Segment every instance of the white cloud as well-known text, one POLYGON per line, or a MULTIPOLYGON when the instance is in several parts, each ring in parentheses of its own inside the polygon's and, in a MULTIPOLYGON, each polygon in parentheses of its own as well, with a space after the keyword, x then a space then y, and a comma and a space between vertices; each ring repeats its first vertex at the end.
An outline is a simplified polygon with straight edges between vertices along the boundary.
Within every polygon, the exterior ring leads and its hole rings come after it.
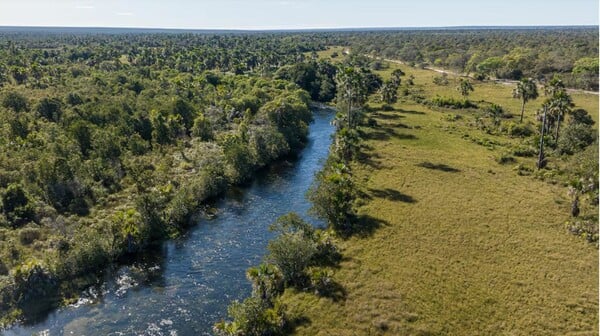
POLYGON ((134 16, 134 13, 128 12, 116 12, 118 13, 114 13, 118 16, 134 16))

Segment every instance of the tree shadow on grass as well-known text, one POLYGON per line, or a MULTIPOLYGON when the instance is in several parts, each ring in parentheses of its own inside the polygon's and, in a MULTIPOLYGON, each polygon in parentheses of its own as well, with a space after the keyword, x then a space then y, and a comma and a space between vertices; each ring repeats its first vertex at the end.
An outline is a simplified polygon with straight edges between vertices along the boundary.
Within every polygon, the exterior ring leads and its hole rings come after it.
POLYGON ((396 110, 402 113, 409 114, 419 115, 423 115, 426 113, 421 111, 408 110, 398 109, 396 110))
POLYGON ((461 172, 461 170, 460 169, 454 168, 444 164, 434 164, 430 162, 426 161, 416 165, 427 169, 438 170, 446 172, 453 172, 451 173, 461 172))
POLYGON ((383 131, 391 137, 393 137, 399 139, 406 139, 413 140, 418 139, 415 135, 403 133, 398 133, 395 129, 390 127, 385 127, 387 128, 382 128, 382 132, 383 131))
POLYGON ((372 130, 364 135, 364 139, 370 140, 385 141, 390 139, 390 135, 384 130, 372 130))
POLYGON ((390 114, 378 113, 374 116, 378 119, 387 120, 395 120, 403 118, 405 118, 404 116, 397 114, 390 114))
POLYGON ((329 279, 328 283, 315 291, 316 296, 328 298, 335 302, 345 301, 347 297, 347 292, 343 286, 339 283, 333 280, 334 279, 329 279))
POLYGON ((381 127, 381 128, 373 130, 365 134, 364 138, 371 140, 385 141, 390 139, 391 137, 403 140, 414 140, 419 139, 415 135, 411 134, 401 133, 397 132, 395 129, 387 127, 381 127))
POLYGON ((295 316, 287 317, 287 320, 283 329, 284 333, 284 335, 290 335, 294 333, 296 328, 297 328, 301 326, 305 326, 311 324, 312 321, 308 317, 301 315, 297 316, 295 316))
POLYGON ((385 221, 378 218, 373 217, 369 215, 355 215, 353 219, 351 220, 353 224, 352 228, 344 232, 338 232, 341 238, 345 239, 349 238, 353 236, 357 236, 363 238, 371 236, 380 228, 383 226, 387 226, 390 224, 385 221))
POLYGON ((357 160, 362 164, 368 165, 369 166, 375 169, 383 169, 384 167, 381 163, 377 158, 381 158, 378 154, 374 153, 372 154, 362 152, 358 154, 357 160))
POLYGON ((408 129, 412 129, 412 127, 400 122, 394 124, 390 124, 391 127, 398 128, 408 129))
POLYGON ((379 190, 375 189, 369 189, 369 192, 375 197, 397 202, 412 203, 418 202, 411 196, 402 193, 393 189, 387 188, 379 190))

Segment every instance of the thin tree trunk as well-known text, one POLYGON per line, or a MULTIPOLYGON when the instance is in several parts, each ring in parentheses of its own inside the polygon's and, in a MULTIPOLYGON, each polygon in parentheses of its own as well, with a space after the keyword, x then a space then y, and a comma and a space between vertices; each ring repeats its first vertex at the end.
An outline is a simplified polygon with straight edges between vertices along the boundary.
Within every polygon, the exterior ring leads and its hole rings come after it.
POLYGON ((558 142, 560 126, 561 116, 559 113, 557 120, 557 123, 555 137, 555 141, 558 142))
POLYGON ((352 128, 352 124, 351 120, 352 116, 352 98, 350 98, 348 102, 348 128, 350 129, 352 128))
POLYGON ((524 99, 522 102, 521 115, 520 122, 523 122, 524 113, 525 101, 524 99))
POLYGON ((544 110, 543 119, 542 124, 540 141, 539 158, 538 156, 537 168, 540 169, 544 167, 545 165, 544 160, 545 162, 544 153, 544 138, 545 130, 546 118, 547 108, 545 105, 544 110))

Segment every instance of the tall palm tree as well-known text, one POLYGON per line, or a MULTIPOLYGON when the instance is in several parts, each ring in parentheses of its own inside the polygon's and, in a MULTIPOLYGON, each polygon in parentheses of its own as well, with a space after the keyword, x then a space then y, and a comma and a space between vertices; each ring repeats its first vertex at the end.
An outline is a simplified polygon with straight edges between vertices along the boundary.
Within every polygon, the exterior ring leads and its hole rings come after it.
POLYGON ((529 78, 530 79, 523 79, 519 82, 518 82, 516 87, 513 91, 513 98, 520 98, 522 102, 521 111, 521 115, 520 122, 523 122, 525 104, 530 100, 534 100, 538 97, 538 93, 536 84, 533 79, 529 78))
POLYGON ((557 75, 553 75, 555 76, 545 85, 544 86, 544 95, 547 96, 552 97, 560 91, 564 91, 565 90, 565 86, 564 84, 557 75))
POLYGON ((560 124, 565 114, 569 113, 574 104, 570 95, 564 90, 558 90, 554 95, 549 102, 549 110, 551 113, 556 124, 555 133, 555 141, 558 141, 559 136, 560 124))

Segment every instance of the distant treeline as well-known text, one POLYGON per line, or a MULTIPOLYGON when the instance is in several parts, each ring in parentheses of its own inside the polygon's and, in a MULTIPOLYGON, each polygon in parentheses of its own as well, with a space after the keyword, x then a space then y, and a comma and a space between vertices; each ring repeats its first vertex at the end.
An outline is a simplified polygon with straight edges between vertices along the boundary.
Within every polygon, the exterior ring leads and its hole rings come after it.
POLYGON ((474 75, 481 78, 492 77, 517 80, 529 77, 540 80, 550 80, 554 74, 559 74, 565 84, 569 87, 598 91, 598 74, 599 36, 597 27, 556 27, 558 28, 523 29, 471 29, 354 32, 340 33, 327 33, 327 44, 348 46, 352 52, 400 60, 416 66, 434 66, 451 69, 474 75))

